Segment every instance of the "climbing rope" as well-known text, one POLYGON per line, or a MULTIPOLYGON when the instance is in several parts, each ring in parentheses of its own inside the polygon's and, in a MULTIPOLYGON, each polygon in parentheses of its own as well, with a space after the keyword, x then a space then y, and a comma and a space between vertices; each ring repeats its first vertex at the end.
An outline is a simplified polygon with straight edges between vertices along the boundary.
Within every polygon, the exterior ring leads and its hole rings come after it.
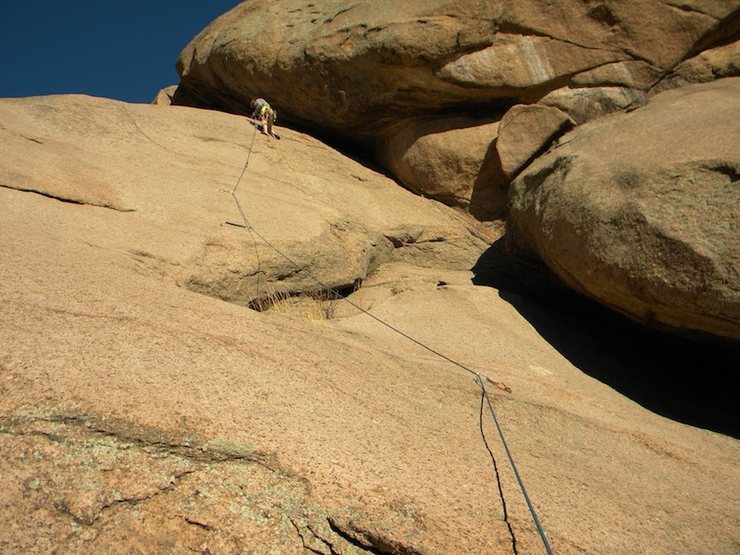
POLYGON ((544 530, 541 525, 530 499, 508 446, 494 410, 482 377, 479 373, 476 378, 487 403, 488 408, 494 422, 503 446, 524 498, 544 547, 548 555, 552 555, 553 553, 548 541, 544 530))
POLYGON ((258 281, 258 288, 261 284, 261 259, 258 250, 256 240, 254 236, 254 232, 236 195, 236 191, 248 167, 255 141, 258 127, 254 126, 254 131, 247 155, 246 160, 241 173, 234 187, 230 192, 233 199, 243 220, 244 225, 250 234, 252 241, 255 254, 257 261, 257 268, 256 273, 258 281))
MULTIPOLYGON (((545 550, 548 555, 554 555, 526 490, 497 418, 485 384, 487 382, 506 392, 511 394, 511 389, 501 382, 497 382, 442 353, 420 341, 371 313, 344 296, 334 288, 325 283, 304 266, 300 265, 277 247, 252 226, 236 195, 237 190, 247 170, 257 134, 257 126, 254 131, 245 163, 234 187, 230 192, 234 200, 243 222, 243 226, 249 231, 258 261, 258 275, 261 270, 261 263, 257 247, 256 236, 297 270, 302 272, 318 284, 321 289, 327 292, 336 299, 340 299, 386 328, 403 337, 425 350, 459 368, 473 375, 480 388, 482 396, 486 400, 488 408, 517 481, 545 550)), ((499 481, 499 490, 504 508, 505 519, 511 531, 506 512, 506 505, 499 481)), ((499 471, 494 460, 494 467, 497 477, 499 471)), ((516 542, 513 538, 513 549, 516 554, 516 542)))

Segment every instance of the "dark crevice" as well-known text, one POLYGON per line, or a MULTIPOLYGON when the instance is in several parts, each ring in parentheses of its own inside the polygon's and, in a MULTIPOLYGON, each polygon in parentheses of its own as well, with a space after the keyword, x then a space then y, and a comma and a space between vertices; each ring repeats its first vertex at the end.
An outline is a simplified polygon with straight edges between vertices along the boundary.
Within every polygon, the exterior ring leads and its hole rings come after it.
MULTIPOLYGON (((43 437, 52 442, 58 443, 63 441, 62 436, 55 434, 36 430, 24 431, 13 430, 0 428, 0 434, 20 437, 25 436, 34 436, 43 437)), ((0 419, 0 427, 2 424, 2 419, 0 419)))
MULTIPOLYGON (((512 181, 523 172, 538 158, 548 151, 558 139, 564 135, 573 128, 575 124, 572 120, 567 119, 560 124, 560 125, 547 139, 543 141, 539 148, 522 163, 509 177, 509 181, 512 181)), ((554 169, 559 169, 556 165, 554 169)))
POLYGON ((102 506, 99 511, 88 524, 92 524, 98 520, 103 514, 103 512, 112 507, 122 504, 128 504, 135 505, 152 499, 175 488, 183 477, 197 472, 197 470, 188 470, 174 475, 168 484, 165 486, 148 495, 137 497, 115 499, 112 501, 102 506))
POLYGON ((353 5, 348 7, 340 10, 332 16, 327 19, 324 20, 324 23, 330 23, 339 16, 351 10, 358 5, 356 4, 353 5))
POLYGON ((326 551, 320 551, 311 547, 307 542, 300 528, 296 522, 289 516, 287 518, 294 528, 301 541, 303 549, 308 551, 312 553, 315 553, 319 555, 326 555, 326 551))
POLYGON ((188 470, 174 475, 167 485, 158 489, 150 494, 138 497, 122 498, 114 499, 107 503, 101 506, 92 514, 87 517, 78 515, 73 513, 64 501, 59 500, 54 505, 55 509, 61 513, 70 517, 77 525, 92 526, 101 519, 107 510, 119 505, 137 505, 140 503, 148 501, 162 494, 170 491, 174 489, 182 478, 190 474, 197 472, 197 470, 188 470))
POLYGON ((510 303, 537 331, 541 336, 582 372, 606 384, 650 411, 679 422, 740 438, 740 423, 737 418, 737 394, 726 384, 740 364, 740 342, 697 333, 692 333, 664 328, 648 327, 575 292, 562 282, 540 261, 508 243, 509 239, 504 237, 492 245, 480 258, 473 269, 473 284, 498 288, 500 297, 510 303))
POLYGON ((327 540, 320 535, 314 530, 309 523, 306 527, 316 539, 326 545, 329 549, 331 555, 338 555, 342 552, 336 550, 333 543, 327 540))
POLYGON ((732 166, 731 163, 719 161, 707 161, 700 164, 702 167, 710 171, 719 173, 727 176, 732 184, 736 183, 740 178, 740 173, 737 167, 732 166))
POLYGON ((679 4, 668 2, 664 2, 665 5, 671 8, 679 11, 683 13, 692 14, 708 17, 716 21, 719 19, 715 16, 685 3, 679 4))
POLYGON ((511 540, 512 550, 515 555, 518 555, 517 542, 511 523, 509 520, 507 506, 503 490, 499 471, 496 459, 487 441, 484 430, 483 423, 483 418, 485 394, 481 389, 481 397, 479 413, 479 427, 482 439, 491 459, 497 484, 498 492, 501 502, 502 507, 503 519, 508 529, 511 540))
POLYGON ((189 524, 207 531, 213 531, 215 527, 198 521, 187 517, 182 517, 184 521, 188 523, 189 524))
POLYGON ((731 14, 719 21, 717 25, 708 30, 695 44, 688 57, 694 56, 707 49, 728 45, 738 40, 740 33, 740 7, 737 7, 731 14))
POLYGON ((406 247, 425 244, 432 243, 441 243, 447 240, 445 237, 433 237, 428 239, 418 240, 413 237, 408 236, 406 237, 400 237, 388 235, 384 236, 396 249, 406 247))
POLYGON ((717 21, 719 22, 707 30, 702 37, 698 39, 690 50, 670 68, 666 70, 653 88, 657 86, 681 64, 707 50, 727 45, 737 41, 740 34, 740 8, 737 8, 725 18, 717 21))
POLYGON ((362 551, 376 555, 387 555, 393 552, 387 551, 382 551, 369 544, 358 539, 352 534, 346 531, 335 522, 333 518, 329 517, 328 516, 327 521, 332 531, 349 543, 362 551))
POLYGON ((655 61, 643 56, 630 47, 623 47, 619 50, 634 60, 641 61, 656 69, 662 71, 666 69, 656 64, 655 61))
POLYGON ((320 302, 327 302, 329 303, 347 298, 361 287, 362 282, 362 278, 358 278, 351 284, 341 285, 327 289, 293 291, 275 292, 252 300, 246 305, 251 309, 260 312, 264 312, 281 302, 296 298, 302 298, 311 299, 320 302))

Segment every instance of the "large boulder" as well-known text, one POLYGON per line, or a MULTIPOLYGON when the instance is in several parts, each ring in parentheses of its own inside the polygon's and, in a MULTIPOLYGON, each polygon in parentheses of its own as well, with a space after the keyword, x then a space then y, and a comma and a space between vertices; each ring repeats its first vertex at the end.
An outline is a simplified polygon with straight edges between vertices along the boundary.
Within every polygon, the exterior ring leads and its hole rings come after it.
POLYGON ((653 92, 658 92, 692 84, 708 82, 719 78, 740 76, 740 39, 729 44, 716 47, 705 51, 683 62, 676 67, 662 80, 653 88, 653 92))
POLYGON ((573 125, 573 121, 563 112, 555 108, 536 104, 534 105, 517 105, 510 109, 501 120, 496 147, 503 171, 507 176, 512 177, 534 157, 541 153, 553 140, 573 125))
POLYGON ((282 117, 317 128, 360 138, 374 138, 379 131, 401 118, 482 105, 490 114, 511 102, 530 101, 574 81, 592 86, 616 84, 643 87, 684 58, 698 45, 714 39, 738 5, 732 0, 692 0, 677 6, 652 0, 599 2, 572 0, 549 5, 533 0, 475 0, 460 2, 419 0, 354 3, 336 1, 306 4, 295 0, 258 0, 242 3, 209 25, 182 52, 176 65, 182 80, 175 99, 244 113, 251 98, 262 95, 277 105, 282 117))
POLYGON ((294 0, 256 0, 240 4, 205 28, 182 52, 176 64, 181 80, 173 99, 174 104, 212 107, 245 114, 253 97, 265 97, 278 108, 282 120, 344 140, 374 148, 379 161, 410 189, 467 209, 481 220, 501 217, 508 178, 496 169, 495 146, 487 148, 479 139, 492 133, 487 129, 462 131, 457 121, 460 117, 496 121, 513 105, 534 103, 556 90, 544 105, 560 109, 578 124, 632 104, 667 71, 696 50, 725 39, 731 31, 737 7, 733 0, 693 0, 676 5, 648 0, 597 2, 570 0, 550 5, 533 0, 475 0, 464 2, 418 0, 353 3, 338 0, 307 4, 294 0), (473 145, 469 152, 449 145, 449 138, 468 134, 473 145), (428 117, 433 120, 434 136, 426 134, 428 117), (421 153, 430 153, 429 161, 420 162, 421 153))
POLYGON ((177 90, 177 85, 170 85, 160 90, 155 97, 152 102, 152 104, 157 105, 161 105, 168 106, 172 104, 172 100, 177 90))
POLYGON ((567 285, 642 322, 740 339, 740 235, 738 231, 740 152, 740 79, 732 78, 662 93, 640 109, 585 124, 564 137, 561 145, 529 167, 512 183, 510 225, 514 241, 533 250, 567 285))
POLYGON ((505 181, 494 145, 499 126, 498 122, 459 116, 439 118, 423 118, 406 121, 402 128, 390 134, 391 138, 380 147, 380 160, 410 190, 453 206, 463 207, 480 219, 492 219, 503 215, 506 202, 506 191, 502 185, 505 181))

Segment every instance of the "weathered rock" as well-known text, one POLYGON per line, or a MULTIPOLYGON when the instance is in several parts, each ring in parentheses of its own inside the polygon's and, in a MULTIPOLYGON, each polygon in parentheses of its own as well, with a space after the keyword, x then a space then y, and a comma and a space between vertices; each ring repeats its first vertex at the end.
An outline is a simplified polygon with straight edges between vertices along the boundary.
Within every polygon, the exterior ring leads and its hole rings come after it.
POLYGON ((645 0, 590 4, 575 0, 550 5, 522 0, 456 2, 419 0, 400 3, 394 1, 354 4, 338 1, 315 4, 296 0, 277 2, 263 0, 241 4, 205 28, 182 53, 178 61, 183 99, 244 113, 251 97, 263 96, 275 103, 284 117, 318 128, 342 132, 357 137, 374 138, 379 130, 399 119, 476 104, 488 105, 499 100, 530 101, 575 79, 592 85, 637 84, 643 88, 656 73, 666 70, 686 56, 699 41, 705 40, 738 8, 732 0, 695 0, 678 6, 645 0))
MULTIPOLYGON (((78 96, 62 96, 0 101, 4 154, 0 169, 0 183, 5 187, 34 192, 65 201, 137 213, 130 221, 139 245, 134 248, 143 263, 196 290, 244 305, 277 291, 286 295, 320 290, 323 286, 259 242, 254 248, 244 230, 224 222, 243 224, 229 193, 236 185, 255 131, 243 118, 185 108, 136 105, 78 96), (151 213, 147 208, 153 198, 178 208, 166 214, 151 213), (143 233, 147 226, 170 230, 166 233, 143 233)), ((285 130, 282 144, 291 143, 290 156, 270 142, 257 141, 254 156, 249 158, 249 169, 239 184, 244 208, 253 224, 331 287, 345 288, 366 277, 381 261, 398 259, 413 260, 419 264, 469 268, 486 246, 484 240, 476 238, 466 229, 477 225, 460 215, 448 216, 445 207, 430 209, 429 202, 405 191, 390 180, 339 154, 308 136, 285 130), (273 217, 275 206, 280 206, 280 218, 273 217)))
POLYGON ((652 90, 658 92, 692 84, 708 82, 719 78, 740 76, 740 41, 736 41, 730 44, 707 50, 683 62, 679 65, 652 90))
POLYGON ((160 90, 152 102, 152 104, 159 105, 163 105, 167 106, 172 104, 172 100, 176 93, 177 89, 177 85, 171 85, 160 90))
POLYGON ((578 74, 573 77, 572 83, 574 87, 620 87, 632 89, 647 90, 662 76, 659 68, 645 61, 633 60, 634 61, 617 62, 596 67, 578 74))
POLYGON ((637 88, 611 87, 597 87, 577 88, 565 87, 552 91, 540 100, 539 104, 556 108, 567 114, 577 125, 604 115, 627 108, 636 103, 640 103, 646 94, 637 88))
POLYGON ((559 136, 573 126, 573 122, 566 114, 555 108, 539 105, 518 105, 513 107, 506 113, 501 121, 496 146, 503 172, 510 178, 517 173, 534 157, 540 153, 559 136))
POLYGON ((529 246, 564 282, 579 291, 640 321, 740 339, 740 235, 738 231, 740 140, 740 79, 733 78, 671 91, 656 96, 647 106, 626 114, 609 117, 581 126, 561 141, 561 145, 535 163, 514 181, 511 192, 511 229, 515 238, 529 246))
POLYGON ((550 37, 515 34, 497 33, 490 47, 464 54, 445 64, 436 72, 436 76, 445 81, 462 86, 492 89, 537 89, 549 83, 560 80, 582 71, 627 59, 627 54, 614 50, 586 48, 570 42, 554 40, 550 37))
MULTIPOLYGON (((298 263, 293 267, 245 230, 223 222, 240 220, 231 194, 242 170, 253 131, 243 119, 210 111, 128 104, 84 97, 52 97, 0 101, 0 396, 0 551, 93 553, 126 552, 298 553, 493 553, 542 551, 530 516, 492 424, 473 376, 424 350, 364 314, 317 323, 259 313, 186 288, 194 274, 238 303, 254 294, 258 250, 264 280, 299 287, 306 266, 327 280, 352 278, 369 233, 386 235, 389 254, 351 298, 417 339, 512 387, 513 394, 487 389, 554 552, 731 552, 736 548, 739 441, 695 426, 731 433, 736 429, 734 400, 724 383, 707 388, 672 350, 630 340, 628 349, 603 349, 561 313, 540 311, 502 291, 473 285, 464 265, 476 248, 464 228, 478 229, 458 212, 416 196, 305 135, 280 128, 281 142, 257 138, 248 169, 235 193, 254 229, 298 263), (711 403, 708 420, 688 418, 684 408, 711 403), (721 427, 713 417, 718 398, 727 399, 721 427), (623 377, 631 372, 639 396, 623 388, 623 377), (639 354, 637 361, 617 359, 616 350, 639 354), (566 357, 575 344, 579 357, 566 357)), ((707 378, 705 358, 697 366, 707 378)))
POLYGON ((499 123, 464 117, 451 118, 431 118, 409 121, 399 130, 391 133, 391 139, 381 146, 380 158, 384 166, 390 169, 404 185, 413 191, 438 200, 448 205, 463 207, 480 219, 491 219, 502 216, 506 201, 505 178, 502 174, 493 144, 498 132, 499 123))

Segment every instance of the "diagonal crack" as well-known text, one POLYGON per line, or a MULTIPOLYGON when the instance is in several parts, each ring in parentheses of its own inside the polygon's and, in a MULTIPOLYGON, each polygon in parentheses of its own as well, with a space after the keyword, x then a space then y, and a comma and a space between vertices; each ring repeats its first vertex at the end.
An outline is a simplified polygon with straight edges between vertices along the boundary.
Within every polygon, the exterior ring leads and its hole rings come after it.
POLYGON ((164 150, 177 155, 181 155, 183 154, 160 143, 142 129, 139 125, 131 111, 127 108, 125 104, 120 104, 123 111, 127 116, 137 130, 152 143, 164 150))
POLYGON ((694 14, 702 16, 708 17, 716 21, 720 20, 719 18, 713 15, 694 6, 689 5, 686 3, 681 3, 663 2, 666 6, 684 13, 690 14, 694 14))
POLYGON ((331 15, 328 19, 324 20, 324 23, 330 23, 340 15, 344 14, 344 13, 348 12, 357 6, 359 4, 354 4, 346 8, 340 10, 332 16, 331 15))
POLYGON ((53 194, 49 192, 29 187, 17 186, 0 183, 0 187, 22 192, 30 192, 44 197, 53 199, 61 202, 79 205, 85 205, 110 209, 119 212, 135 212, 135 209, 127 208, 121 208, 105 203, 97 203, 53 194))
POLYGON ((4 433, 16 435, 44 435, 54 441, 65 441, 61 435, 49 434, 35 430, 17 430, 21 426, 39 423, 56 424, 79 427, 90 433, 112 438, 118 441, 134 445, 143 449, 154 449, 167 454, 183 457, 195 462, 209 463, 242 462, 256 464, 276 474, 285 474, 275 467, 267 454, 258 452, 237 452, 233 450, 212 448, 207 444, 187 444, 146 438, 107 429, 89 419, 79 416, 57 415, 48 417, 20 417, 0 416, 0 433, 4 433))
POLYGON ((120 504, 129 504, 133 505, 150 500, 162 494, 173 490, 179 483, 183 477, 197 472, 196 468, 191 470, 187 470, 173 475, 168 484, 150 494, 136 497, 124 498, 117 498, 103 505, 89 524, 93 524, 95 522, 102 516, 103 512, 110 508, 120 504))
POLYGON ((122 497, 113 499, 99 507, 91 516, 85 516, 77 513, 70 509, 66 502, 62 501, 58 501, 54 505, 57 511, 68 516, 77 524, 91 526, 101 519, 107 510, 119 505, 136 505, 150 500, 158 496, 175 489, 183 477, 198 472, 198 469, 191 469, 173 475, 168 484, 155 490, 151 493, 144 495, 132 497, 122 497))
POLYGON ((373 554, 374 555, 384 555, 389 552, 377 549, 372 545, 355 537, 355 535, 346 530, 342 527, 331 517, 327 517, 327 521, 332 531, 349 543, 364 552, 373 554))
POLYGON ((333 543, 327 540, 317 533, 311 525, 307 524, 306 528, 308 529, 315 538, 323 543, 328 546, 331 555, 338 555, 342 552, 336 550, 333 543))

